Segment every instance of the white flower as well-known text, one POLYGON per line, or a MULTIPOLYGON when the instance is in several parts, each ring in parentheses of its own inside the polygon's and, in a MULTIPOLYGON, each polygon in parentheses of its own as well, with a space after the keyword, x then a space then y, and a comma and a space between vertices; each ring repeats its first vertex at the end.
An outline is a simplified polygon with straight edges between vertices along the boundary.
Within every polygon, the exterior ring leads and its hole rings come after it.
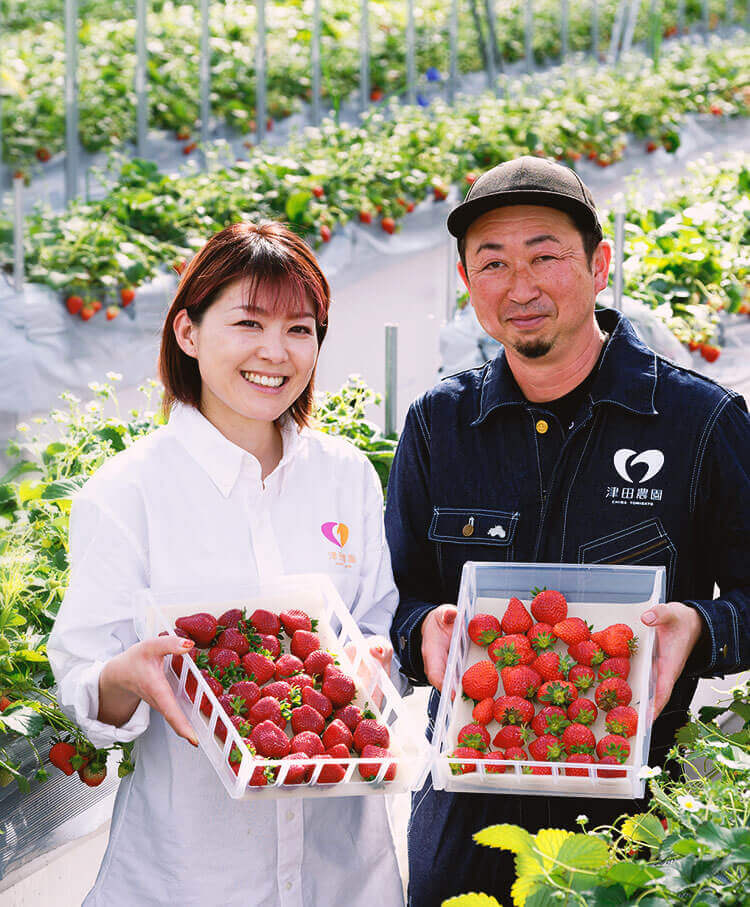
POLYGON ((687 812, 696 812, 705 808, 706 805, 689 795, 683 795, 676 798, 679 806, 687 812))
POLYGON ((63 423, 67 421, 68 417, 66 414, 59 410, 53 410, 51 413, 51 418, 53 422, 59 423, 63 423))
POLYGON ((658 766, 655 767, 643 766, 640 770, 638 774, 638 779, 643 780, 658 777, 661 773, 661 768, 658 766))
POLYGON ((100 412, 102 408, 101 404, 96 401, 91 401, 85 407, 87 412, 94 414, 100 412))
POLYGON ((24 433, 29 431, 29 425, 23 422, 16 425, 16 431, 20 433, 24 433))
POLYGON ((111 371, 106 373, 106 376, 109 380, 117 382, 117 381, 121 381, 123 377, 122 374, 115 372, 111 371))
POLYGON ((580 824, 584 824, 588 822, 589 821, 588 817, 584 814, 580 814, 576 819, 576 822, 580 824))
POLYGON ((89 389, 96 393, 102 389, 102 385, 99 382, 93 381, 88 384, 89 389))

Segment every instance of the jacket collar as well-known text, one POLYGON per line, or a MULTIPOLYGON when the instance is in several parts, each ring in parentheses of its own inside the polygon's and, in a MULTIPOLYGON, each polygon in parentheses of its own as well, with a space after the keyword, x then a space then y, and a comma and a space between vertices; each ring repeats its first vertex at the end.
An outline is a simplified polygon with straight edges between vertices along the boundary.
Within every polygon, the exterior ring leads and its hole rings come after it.
MULTIPOLYGON (((259 461, 252 455, 228 439, 194 407, 177 403, 171 412, 168 427, 190 455, 206 473, 223 496, 228 497, 236 483, 244 464, 257 485, 261 484, 261 469, 259 461)), ((284 414, 280 422, 283 450, 282 459, 274 472, 278 470, 292 458, 300 442, 300 434, 296 424, 290 416, 284 414)))
MULTIPOLYGON (((589 390, 592 405, 607 403, 614 404, 637 414, 658 415, 654 402, 657 378, 657 355, 640 341, 628 319, 614 309, 600 309, 594 314, 601 329, 609 333, 598 371, 589 390)), ((512 373, 503 349, 485 366, 479 401, 478 414, 471 424, 475 426, 481 424, 491 412, 502 407, 528 405, 512 373)))

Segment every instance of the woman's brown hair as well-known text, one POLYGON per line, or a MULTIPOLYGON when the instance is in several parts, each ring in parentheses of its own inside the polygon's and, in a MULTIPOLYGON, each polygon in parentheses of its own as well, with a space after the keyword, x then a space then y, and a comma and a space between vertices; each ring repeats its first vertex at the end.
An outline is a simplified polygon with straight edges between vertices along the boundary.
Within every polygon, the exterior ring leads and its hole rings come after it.
MULTIPOLYGON (((163 328, 159 361, 159 373, 165 389, 162 407, 166 417, 177 401, 198 408, 201 396, 201 380, 197 360, 184 352, 177 343, 173 327, 178 311, 185 309, 193 323, 199 324, 204 314, 225 286, 240 279, 248 283, 248 306, 260 286, 287 291, 273 294, 280 308, 296 310, 302 297, 310 299, 315 310, 316 330, 319 348, 327 332, 330 291, 328 283, 311 251, 302 239, 284 225, 271 220, 258 223, 240 223, 230 226, 213 236, 192 260, 184 272, 163 328)), ((315 370, 310 382, 288 411, 299 427, 309 424, 314 405, 313 390, 315 370)))

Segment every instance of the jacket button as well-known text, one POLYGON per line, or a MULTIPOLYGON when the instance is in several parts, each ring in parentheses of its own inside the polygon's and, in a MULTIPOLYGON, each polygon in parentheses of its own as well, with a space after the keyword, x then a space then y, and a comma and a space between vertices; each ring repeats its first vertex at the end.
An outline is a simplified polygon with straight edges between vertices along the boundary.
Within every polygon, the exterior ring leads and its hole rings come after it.
POLYGON ((728 647, 726 643, 722 648, 721 651, 723 658, 727 658, 728 651, 728 647))
POLYGON ((545 434, 548 430, 548 424, 545 420, 541 419, 536 422, 536 429, 537 433, 541 434, 545 434))
POLYGON ((399 639, 400 644, 402 648, 402 649, 406 647, 407 643, 407 639, 403 634, 399 639))

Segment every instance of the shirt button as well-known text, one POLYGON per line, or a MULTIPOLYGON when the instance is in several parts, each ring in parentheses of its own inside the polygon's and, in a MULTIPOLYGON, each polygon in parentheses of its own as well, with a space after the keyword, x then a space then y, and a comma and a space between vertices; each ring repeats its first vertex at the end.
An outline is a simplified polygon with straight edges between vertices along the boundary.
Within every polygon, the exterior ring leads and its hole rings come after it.
POLYGON ((293 886, 293 884, 290 880, 285 883, 285 887, 287 891, 291 890, 293 886))
POLYGON ((536 422, 536 429, 537 433, 544 435, 548 430, 548 424, 545 420, 541 419, 536 422))
POLYGON ((287 810, 286 817, 287 821, 291 822, 294 819, 295 815, 290 809, 288 812, 287 810))

